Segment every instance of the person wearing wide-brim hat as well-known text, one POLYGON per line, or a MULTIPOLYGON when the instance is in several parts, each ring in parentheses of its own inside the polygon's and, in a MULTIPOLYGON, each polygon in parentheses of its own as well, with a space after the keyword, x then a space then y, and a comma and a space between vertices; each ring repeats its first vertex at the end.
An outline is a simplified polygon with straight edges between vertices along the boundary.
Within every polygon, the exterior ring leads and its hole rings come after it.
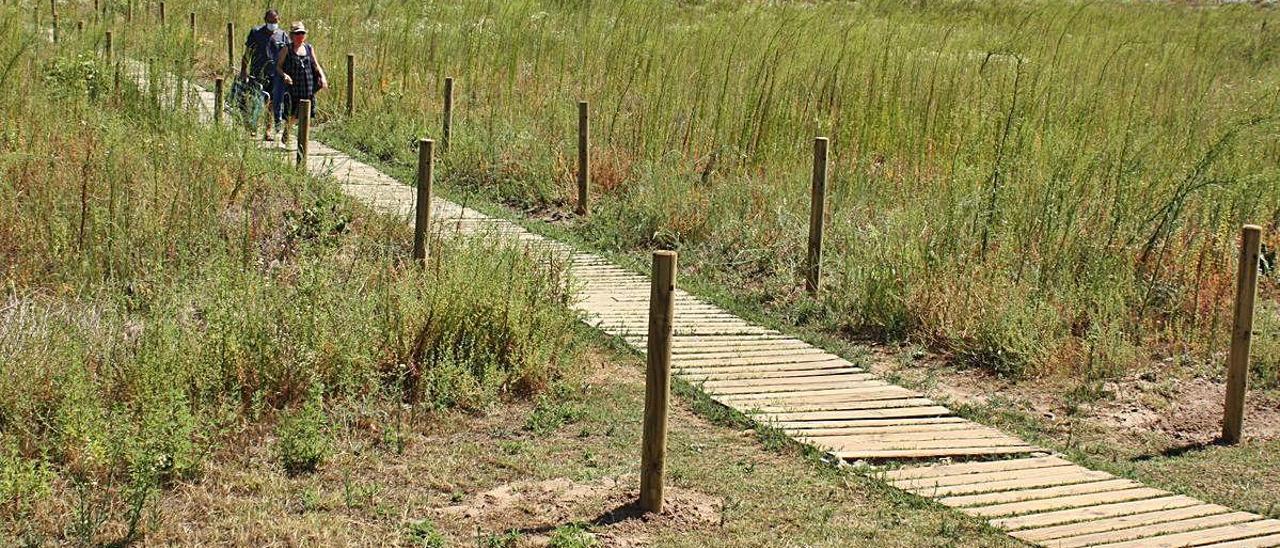
POLYGON ((287 143, 291 124, 297 119, 301 101, 309 99, 311 106, 311 115, 315 114, 315 93, 328 87, 326 76, 311 44, 306 43, 307 30, 302 21, 292 23, 289 33, 291 41, 282 54, 278 56, 276 68, 285 85, 287 97, 284 103, 286 110, 282 141, 287 143))

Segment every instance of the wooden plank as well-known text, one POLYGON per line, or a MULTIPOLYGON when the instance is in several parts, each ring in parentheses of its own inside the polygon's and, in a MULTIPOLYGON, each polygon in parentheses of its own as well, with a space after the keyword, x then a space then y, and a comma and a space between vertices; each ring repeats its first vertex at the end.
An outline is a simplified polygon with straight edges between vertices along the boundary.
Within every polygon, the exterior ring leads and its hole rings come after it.
POLYGON ((1054 539, 1045 543, 1046 546, 1057 548, 1076 548, 1099 544, 1133 540, 1165 534, 1192 531, 1258 520, 1260 516, 1246 512, 1232 512, 1224 514, 1219 514, 1168 522, 1159 523, 1097 533, 1054 539))
POLYGON ((1053 468, 990 474, 983 474, 984 479, 966 479, 962 477, 948 477, 894 482, 893 486, 938 498, 966 494, 974 494, 1021 489, 1039 488, 1089 482, 1116 478, 1110 474, 1073 465, 1053 468))
POLYGON ((1143 547, 1160 548, 1190 546, 1242 539, 1280 533, 1280 520, 1270 519, 1256 521, 1187 532, 1164 535, 1123 542, 1099 545, 1108 548, 1139 548, 1143 547))
POLYGON ((707 367, 730 366, 769 365, 781 365, 805 363, 839 363, 844 365, 853 366, 852 363, 835 355, 823 352, 789 352, 779 354, 760 356, 722 355, 702 356, 698 355, 690 356, 683 356, 676 359, 674 364, 679 367, 707 367))
POLYGON ((939 449, 897 450, 855 451, 832 453, 834 457, 845 460, 874 459, 918 459, 929 458, 989 456, 1025 453, 1040 450, 1037 448, 1028 446, 1026 447, 962 447, 939 449))
POLYGON ((694 366, 675 366, 679 372, 686 375, 707 375, 741 373, 758 373, 781 372, 811 371, 815 374, 825 374, 824 371, 842 371, 865 372, 864 369, 842 361, 790 363, 762 365, 724 366, 698 367, 694 366))
POLYGON ((906 418, 880 419, 873 419, 856 422, 856 427, 850 426, 837 427, 798 429, 784 430, 791 436, 795 437, 799 436, 814 437, 826 435, 830 433, 839 434, 855 431, 861 432, 871 428, 891 428, 903 430, 924 425, 941 424, 959 424, 969 422, 957 417, 910 417, 906 418))
POLYGON ((1204 516, 1226 513, 1231 509, 1222 506, 1209 504, 1200 504, 1168 510, 1161 510, 1138 513, 1109 518, 1022 530, 1011 534, 1022 540, 1035 543, 1041 543, 1054 539, 1123 529, 1164 522, 1169 522, 1204 516))
POLYGON ((745 371, 703 372, 677 372, 681 378, 693 384, 729 381, 770 380, 782 380, 800 377, 845 376, 853 374, 865 374, 864 370, 858 368, 846 367, 848 368, 783 370, 745 371))
POLYGON ((1145 487, 1136 487, 1128 489, 1034 500, 965 508, 964 512, 973 515, 990 518, 1003 517, 1056 510, 1147 499, 1171 495, 1167 491, 1145 487))
POLYGON ((776 408, 780 409, 787 408, 801 409, 805 407, 838 406, 845 403, 884 399, 921 398, 925 396, 920 393, 890 385, 859 388, 857 392, 837 394, 830 396, 818 396, 812 395, 783 398, 758 398, 743 400, 734 400, 736 406, 745 408, 752 407, 760 409, 776 408))
POLYGON ((954 507, 963 507, 1007 503, 1049 498, 1061 496, 1091 493, 1138 487, 1143 484, 1127 479, 1113 479, 1092 482, 1036 489, 1009 491, 972 495, 945 497, 937 500, 942 504, 954 507))
POLYGON ((855 385, 844 387, 831 387, 808 390, 796 390, 779 393, 775 392, 751 392, 735 394, 727 394, 715 396, 718 401, 731 402, 735 405, 742 403, 760 401, 780 402, 801 401, 826 401, 819 398, 829 398, 853 396, 866 391, 895 387, 882 380, 875 379, 863 381, 855 385))
POLYGON ((755 380, 723 381, 711 381, 704 384, 708 388, 722 388, 745 387, 773 387, 789 385, 800 385, 817 384, 824 385, 833 383, 840 380, 857 381, 872 380, 876 378, 869 373, 844 373, 837 375, 825 375, 821 374, 774 380, 769 379, 755 380))
MULTIPOLYGON (((892 430, 858 435, 832 436, 824 436, 811 438, 829 444, 847 444, 863 442, 892 441, 925 441, 955 439, 1016 439, 997 430, 988 428, 980 428, 975 425, 960 425, 967 427, 959 429, 901 432, 892 430)), ((805 439, 810 439, 806 436, 801 437, 805 439)))
POLYGON ((1262 537, 1257 537, 1207 545, 1203 548, 1221 547, 1244 548, 1267 548, 1280 546, 1280 534, 1275 535, 1269 535, 1262 537))
POLYGON ((806 418, 794 420, 779 420, 776 415, 767 414, 754 417, 757 421, 776 425, 780 428, 786 429, 791 428, 801 429, 808 428, 820 428, 828 426, 843 426, 849 421, 858 421, 868 419, 903 418, 934 416, 939 416, 949 414, 949 410, 943 406, 929 406, 907 407, 887 409, 856 410, 833 412, 819 412, 829 418, 806 418))
MULTIPOLYGON (((763 412, 757 414, 758 417, 787 422, 816 420, 820 421, 837 420, 846 420, 852 418, 883 418, 881 417, 865 417, 860 411, 870 409, 881 409, 888 410, 909 408, 913 409, 926 407, 939 408, 932 400, 925 398, 907 398, 899 399, 844 403, 842 409, 826 411, 763 412)), ((945 414, 945 411, 936 414, 945 414)))
POLYGON ((963 438, 920 440, 899 440, 867 441, 844 444, 834 448, 834 452, 868 450, 909 449, 941 449, 955 447, 1023 447, 1027 446, 1026 442, 1007 436, 1003 438, 981 438, 967 439, 963 438))
POLYGON ((1058 457, 1039 457, 1035 458, 1014 459, 998 461, 927 466, 904 468, 883 472, 884 477, 889 480, 906 480, 959 475, 1042 468, 1071 465, 1072 463, 1058 457))
POLYGON ((1106 518, 1138 513, 1186 507, 1201 504, 1198 500, 1184 496, 1173 496, 1161 498, 1094 506, 1085 508, 1056 511, 1015 517, 995 519, 990 522, 993 526, 1011 531, 1016 530, 1050 526, 1086 520, 1106 518))
POLYGON ((872 425, 844 428, 835 428, 819 430, 803 430, 795 431, 794 435, 798 437, 809 438, 835 437, 853 435, 865 435, 879 433, 909 433, 934 432, 942 430, 963 430, 973 428, 976 424, 957 417, 945 417, 943 418, 908 419, 891 419, 880 421, 863 421, 863 423, 870 422, 879 422, 884 425, 872 425), (948 421, 946 422, 917 422, 919 421, 948 421))
POLYGON ((747 341, 739 344, 729 343, 703 343, 679 341, 674 342, 673 353, 683 356, 697 357, 704 356, 721 355, 729 357, 739 355, 772 355, 802 351, 807 352, 826 352, 820 349, 798 340, 773 338, 773 339, 747 341))

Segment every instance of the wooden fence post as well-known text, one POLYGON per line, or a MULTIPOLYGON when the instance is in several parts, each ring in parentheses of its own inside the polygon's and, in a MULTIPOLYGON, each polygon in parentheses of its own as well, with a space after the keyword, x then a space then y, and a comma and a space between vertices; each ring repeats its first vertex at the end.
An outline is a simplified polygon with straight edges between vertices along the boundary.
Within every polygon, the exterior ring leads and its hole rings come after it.
POLYGON ((441 153, 447 153, 449 149, 451 140, 451 132, 453 113, 453 103, 454 81, 453 77, 446 77, 444 82, 443 111, 441 153))
POLYGON ((104 49, 106 61, 110 64, 113 60, 113 31, 109 30, 105 32, 104 41, 104 49))
POLYGON ((78 35, 82 35, 84 30, 84 20, 77 20, 76 30, 78 35))
POLYGON ((1244 225, 1242 232, 1237 279, 1237 292, 1234 310, 1234 320, 1228 366, 1222 440, 1225 444, 1238 444, 1242 438, 1243 416, 1248 373, 1259 262, 1261 227, 1254 225, 1244 225))
POLYGON ((671 346, 674 318, 673 294, 674 290, 677 254, 672 251, 655 251, 652 260, 652 276, 646 358, 646 381, 640 494, 639 507, 643 512, 661 513, 663 505, 668 406, 670 387, 671 346))
POLYGON ((131 23, 133 19, 133 0, 127 0, 126 13, 126 22, 131 23))
POLYGON ((226 39, 228 62, 234 72, 236 65, 234 57, 234 22, 227 22, 226 29, 226 39))
POLYGON ((52 38, 55 43, 59 42, 59 21, 57 9, 56 0, 50 0, 52 29, 52 38))
POLYGON ((223 78, 215 78, 215 91, 213 119, 216 125, 221 122, 222 118, 223 104, 224 82, 223 78))
POLYGON ((159 24, 163 27, 166 23, 166 5, 163 1, 159 3, 159 12, 158 10, 159 24))
POLYGON ((413 250, 413 258, 420 263, 425 264, 429 253, 429 243, 428 239, 431 217, 431 201, 433 177, 433 157, 434 141, 430 139, 419 139, 419 159, 418 163, 413 250))
POLYGON ((297 163, 299 168, 305 171, 307 167, 309 129, 311 114, 311 100, 300 100, 298 117, 299 121, 297 140, 297 163))
POLYGON ((189 27, 192 41, 194 43, 197 37, 196 16, 196 12, 190 12, 189 15, 189 27))
POLYGON ((589 107, 587 101, 579 101, 578 106, 578 196, 576 214, 584 216, 589 213, 588 194, 590 175, 589 144, 589 107))
POLYGON ((347 66, 346 107, 347 115, 352 116, 354 112, 354 55, 348 52, 347 57, 347 66))
POLYGON ((821 274, 822 245, 825 215, 825 194, 828 171, 828 154, 829 140, 825 137, 819 137, 814 139, 813 160, 813 168, 811 184, 811 205, 807 260, 806 265, 806 290, 811 294, 816 294, 820 288, 821 274))

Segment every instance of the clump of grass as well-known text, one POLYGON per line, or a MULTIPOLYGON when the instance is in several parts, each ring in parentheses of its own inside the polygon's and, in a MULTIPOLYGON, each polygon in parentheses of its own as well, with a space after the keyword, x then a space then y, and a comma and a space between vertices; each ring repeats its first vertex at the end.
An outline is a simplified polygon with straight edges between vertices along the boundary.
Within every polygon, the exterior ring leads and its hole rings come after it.
POLYGON ((592 548, 601 546, 600 540, 588 530, 586 526, 580 523, 571 523, 557 528, 551 533, 547 545, 552 548, 592 548))
POLYGON ((412 521, 405 526, 405 538, 414 545, 426 548, 443 548, 448 545, 446 539, 431 520, 427 519, 412 521))
POLYGON ((328 431, 329 425, 323 407, 323 390, 317 385, 312 388, 301 408, 285 414, 277 427, 277 450, 278 457, 285 471, 291 474, 314 473, 332 451, 332 441, 328 431))

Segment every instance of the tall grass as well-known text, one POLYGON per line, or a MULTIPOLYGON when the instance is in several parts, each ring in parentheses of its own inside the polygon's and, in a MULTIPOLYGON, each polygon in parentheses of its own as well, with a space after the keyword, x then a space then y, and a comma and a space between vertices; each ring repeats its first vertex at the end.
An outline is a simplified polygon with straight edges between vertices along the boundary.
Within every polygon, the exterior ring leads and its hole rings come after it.
MULTIPOLYGON (((575 100, 593 103, 598 210, 575 229, 601 248, 640 252, 654 246, 679 247, 698 272, 801 321, 886 339, 917 338, 968 362, 1014 375, 1057 371, 1103 376, 1119 373, 1148 357, 1186 351, 1205 361, 1224 347, 1236 231, 1244 221, 1265 224, 1269 249, 1275 247, 1280 204, 1277 176, 1277 11, 1265 7, 1146 2, 615 2, 520 0, 508 2, 359 3, 283 2, 284 19, 306 19, 318 51, 328 59, 335 90, 345 88, 342 53, 357 54, 358 113, 348 120, 337 114, 338 95, 322 100, 331 121, 322 135, 391 163, 412 165, 412 139, 438 133, 442 77, 457 76, 460 90, 454 146, 442 169, 447 185, 527 209, 564 208, 572 195, 575 100), (796 291, 805 222, 809 141, 826 134, 833 143, 827 292, 815 303, 796 291)), ((260 6, 176 2, 216 20, 256 21, 260 6)), ((219 36, 206 35, 197 54, 203 75, 222 66, 219 36)), ((1264 295, 1274 296, 1274 278, 1267 279, 1264 295)))
POLYGON ((174 79, 158 77, 191 52, 187 44, 152 49, 151 78, 139 87, 126 74, 117 90, 113 67, 91 52, 93 37, 63 34, 60 45, 46 45, 7 4, 0 8, 0 52, 16 52, 0 86, 0 252, 4 292, 0 305, 0 544, 67 542, 88 544, 129 543, 144 534, 160 488, 198 478, 210 454, 237 434, 277 424, 281 466, 293 472, 322 465, 330 405, 376 413, 380 405, 409 408, 416 418, 445 408, 476 411, 576 378, 580 369, 575 315, 569 309, 562 265, 508 244, 480 237, 435 240, 432 265, 424 269, 407 259, 409 235, 402 219, 382 218, 345 201, 332 183, 305 177, 246 143, 238 130, 198 126, 174 79))

